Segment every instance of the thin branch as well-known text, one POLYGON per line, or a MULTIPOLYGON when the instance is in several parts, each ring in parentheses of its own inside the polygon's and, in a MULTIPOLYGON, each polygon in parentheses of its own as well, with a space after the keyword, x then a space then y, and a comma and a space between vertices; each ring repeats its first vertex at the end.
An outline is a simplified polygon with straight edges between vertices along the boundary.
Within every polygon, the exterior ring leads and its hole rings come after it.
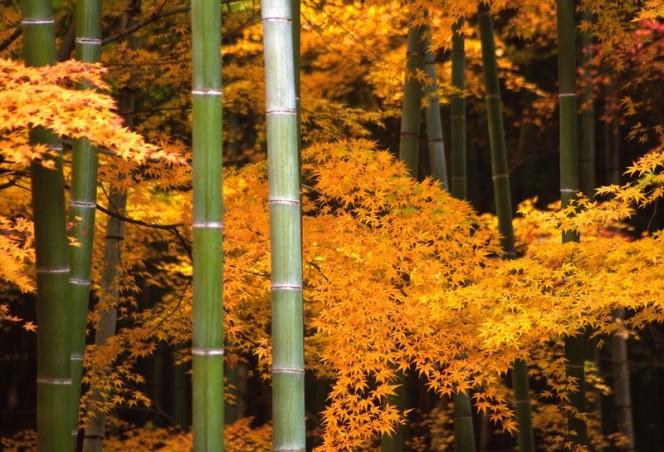
POLYGON ((21 27, 17 26, 11 34, 2 41, 0 43, 0 52, 4 50, 12 44, 22 33, 21 27))
POLYGON ((190 7, 186 6, 159 13, 158 9, 144 20, 128 27, 120 33, 103 39, 102 45, 106 45, 119 40, 150 24, 158 21, 161 19, 189 11, 190 7))

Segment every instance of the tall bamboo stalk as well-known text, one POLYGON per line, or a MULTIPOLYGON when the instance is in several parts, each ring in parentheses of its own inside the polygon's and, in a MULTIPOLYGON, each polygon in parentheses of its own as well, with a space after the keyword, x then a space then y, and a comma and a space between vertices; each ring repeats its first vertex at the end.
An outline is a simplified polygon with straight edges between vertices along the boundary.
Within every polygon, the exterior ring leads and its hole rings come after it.
POLYGON ((223 451, 223 326, 222 293, 222 203, 221 193, 222 145, 221 60, 220 56, 221 36, 221 10, 218 3, 207 0, 191 0, 193 75, 193 194, 194 198, 193 227, 193 338, 192 342, 193 368, 193 416, 194 450, 199 451, 223 451))
POLYGON ((457 199, 467 200, 467 168, 466 145, 466 102, 463 93, 465 89, 465 41, 463 33, 463 20, 459 20, 453 27, 452 46, 452 85, 458 91, 451 96, 451 192, 457 199))
POLYGON ((404 97, 402 107, 402 112, 399 151, 399 159, 405 163, 410 172, 412 177, 417 178, 420 150, 419 146, 421 103, 422 99, 422 87, 420 82, 415 76, 416 71, 423 69, 424 57, 424 31, 422 26, 411 26, 408 31, 407 44, 406 73, 404 85, 404 97))
POLYGON ((430 29, 425 29, 426 39, 424 44, 425 50, 424 63, 424 70, 429 79, 427 84, 423 87, 423 93, 427 102, 425 112, 425 119, 428 143, 429 155, 431 170, 435 178, 439 181, 445 190, 449 190, 442 125, 440 109, 440 102, 437 93, 438 88, 435 64, 435 57, 430 47, 430 41, 429 37, 430 29))
MULTIPOLYGON (((104 246, 104 264, 101 281, 102 292, 111 300, 111 307, 101 312, 99 321, 95 331, 95 345, 100 346, 106 344, 107 340, 115 334, 117 319, 117 307, 120 297, 118 282, 121 266, 122 243, 125 237, 125 224, 121 217, 125 214, 127 198, 126 192, 111 189, 108 202, 108 209, 116 215, 109 216, 107 223, 104 246)), ((106 414, 100 413, 91 419, 85 431, 83 446, 83 452, 102 452, 105 433, 106 414)), ((125 126, 129 128, 134 128, 135 94, 132 90, 125 89, 120 92, 118 102, 119 111, 124 120, 125 126)), ((102 396, 94 385, 90 389, 92 399, 101 403, 102 396)), ((129 8, 125 15, 127 20, 130 13, 129 8)), ((121 179, 126 175, 119 175, 121 179)))
MULTIPOLYGON (((576 67, 576 43, 575 0, 556 0, 557 11, 559 85, 560 145, 560 160, 561 202, 563 207, 568 206, 575 196, 579 189, 579 158, 577 120, 576 67)), ((566 371, 568 375, 575 378, 579 386, 578 390, 570 394, 570 400, 574 408, 580 412, 585 411, 584 378, 585 341, 582 335, 577 337, 567 338, 565 344, 565 351, 568 362, 566 371)), ((568 419, 568 426, 570 430, 570 435, 576 443, 583 444, 587 443, 587 433, 585 423, 572 414, 568 419)), ((580 240, 577 231, 566 231, 563 235, 563 242, 570 242, 580 240)))
POLYGON ((305 451, 304 366, 302 282, 301 214, 296 89, 293 47, 292 5, 290 0, 262 0, 265 68, 270 218, 271 222, 272 296, 272 354, 273 416, 273 451, 305 451))
MULTIPOLYGON (((501 237, 501 245, 506 258, 515 257, 514 238, 512 223, 512 207, 506 144, 503 120, 499 81, 495 53, 494 33, 492 19, 490 13, 490 6, 486 3, 480 3, 478 12, 485 86, 492 165, 492 172, 496 209, 501 237)), ((535 450, 529 394, 529 388, 528 369, 526 363, 521 360, 516 360, 512 370, 512 380, 514 396, 514 402, 519 429, 517 437, 519 450, 523 452, 535 450)))
MULTIPOLYGON (((88 304, 89 300, 93 242, 95 226, 97 174, 97 153, 85 137, 74 142, 72 162, 71 191, 69 218, 70 223, 74 225, 72 235, 80 245, 69 249, 69 256, 71 268, 70 282, 71 286, 71 348, 70 352, 72 387, 71 401, 72 433, 75 438, 78 433, 78 408, 81 389, 82 367, 85 340, 88 304)), ((82 61, 93 63, 100 61, 101 45, 101 0, 79 0, 76 6, 76 58, 82 61)), ((83 89, 89 88, 84 84, 83 89)))
MULTIPOLYGON (((71 375, 69 357, 69 314, 65 304, 69 290, 69 271, 64 202, 64 181, 62 167, 62 146, 56 136, 43 129, 34 129, 30 135, 31 142, 46 144, 53 152, 52 162, 54 167, 49 169, 34 162, 31 167, 31 181, 36 253, 37 299, 37 320, 39 328, 37 339, 37 415, 38 447, 40 451, 68 451, 73 447, 71 431, 70 417, 62 414, 67 411, 71 388, 71 375)), ((52 7, 49 0, 22 0, 21 5, 25 63, 30 66, 45 66, 55 63, 56 55, 52 7)))

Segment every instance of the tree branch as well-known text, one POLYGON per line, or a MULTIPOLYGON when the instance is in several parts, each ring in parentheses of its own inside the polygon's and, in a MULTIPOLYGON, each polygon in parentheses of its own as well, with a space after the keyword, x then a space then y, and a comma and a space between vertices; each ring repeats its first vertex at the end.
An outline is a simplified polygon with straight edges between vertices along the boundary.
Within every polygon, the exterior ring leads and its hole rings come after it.
POLYGON ((4 50, 12 44, 22 33, 21 27, 17 26, 11 34, 2 41, 0 43, 0 51, 4 50))

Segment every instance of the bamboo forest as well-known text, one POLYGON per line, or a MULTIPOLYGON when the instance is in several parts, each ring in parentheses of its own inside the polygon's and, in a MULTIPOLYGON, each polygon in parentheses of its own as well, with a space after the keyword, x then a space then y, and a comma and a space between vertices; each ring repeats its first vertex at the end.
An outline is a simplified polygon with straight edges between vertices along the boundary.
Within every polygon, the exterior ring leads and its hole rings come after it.
POLYGON ((496 452, 519 451, 664 451, 664 0, 0 0, 0 450, 52 452, 220 451, 418 451, 496 452))

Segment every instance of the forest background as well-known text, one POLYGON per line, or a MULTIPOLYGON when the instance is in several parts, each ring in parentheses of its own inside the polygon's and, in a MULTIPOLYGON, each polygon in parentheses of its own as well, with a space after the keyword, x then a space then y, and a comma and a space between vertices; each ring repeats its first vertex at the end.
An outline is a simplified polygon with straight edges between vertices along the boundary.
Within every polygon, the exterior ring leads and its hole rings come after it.
MULTIPOLYGON (((657 451, 664 440, 661 309, 662 216, 657 207, 662 193, 662 60, 664 40, 662 1, 576 1, 578 119, 582 198, 565 211, 560 211, 558 39, 556 1, 493 1, 491 5, 505 140, 515 234, 513 259, 500 260, 500 246, 495 178, 486 99, 496 94, 486 80, 477 1, 362 2, 305 0, 301 4, 300 58, 307 444, 335 450, 375 447, 395 430, 407 449, 444 450, 454 443, 452 395, 467 391, 476 410, 471 433, 482 450, 502 450, 516 443, 509 370, 515 360, 527 363, 530 373, 533 432, 537 444, 552 449, 582 447, 567 417, 582 419, 594 446, 657 451), (455 183, 453 100, 466 102, 466 171, 467 203, 452 198, 440 185, 455 183), (586 405, 579 415, 569 397, 579 391, 565 370, 565 337, 587 335, 585 355, 586 405), (452 80, 453 29, 456 25, 465 39, 465 88, 452 80), (443 173, 429 114, 438 107, 447 166, 443 173), (410 81, 425 87, 419 114, 403 109, 410 81), (421 45, 432 64, 407 68, 408 43, 421 45), (581 232, 581 244, 560 245, 560 228, 581 232), (403 158, 404 136, 415 135, 415 165, 403 158), (627 389, 633 407, 613 408, 627 389), (629 359, 615 355, 628 337, 629 359), (624 409, 631 410, 631 433, 625 426, 624 409), (406 113, 417 129, 403 130, 406 113), (394 401, 402 384, 407 401, 394 401), (411 38, 420 26, 422 41, 411 38)), ((27 143, 27 129, 41 124, 64 138, 65 193, 71 191, 71 149, 83 135, 100 148, 97 207, 80 424, 86 431, 106 423, 106 449, 183 449, 191 446, 190 370, 192 293, 191 98, 191 31, 188 2, 135 0, 101 3, 101 68, 76 63, 76 4, 65 1, 53 4, 58 65, 40 70, 22 67, 23 38, 19 4, 3 2, 0 29, 1 74, 0 275, 2 282, 0 361, 0 422, 4 448, 34 443, 37 334, 30 163, 49 160, 49 149, 27 143), (99 92, 73 89, 84 80, 99 92)), ((222 4, 224 203, 224 329, 226 337, 226 446, 230 451, 271 448, 270 233, 268 219, 263 41, 259 3, 225 0, 222 4)), ((74 230, 81 217, 71 212, 67 230, 74 230)))

